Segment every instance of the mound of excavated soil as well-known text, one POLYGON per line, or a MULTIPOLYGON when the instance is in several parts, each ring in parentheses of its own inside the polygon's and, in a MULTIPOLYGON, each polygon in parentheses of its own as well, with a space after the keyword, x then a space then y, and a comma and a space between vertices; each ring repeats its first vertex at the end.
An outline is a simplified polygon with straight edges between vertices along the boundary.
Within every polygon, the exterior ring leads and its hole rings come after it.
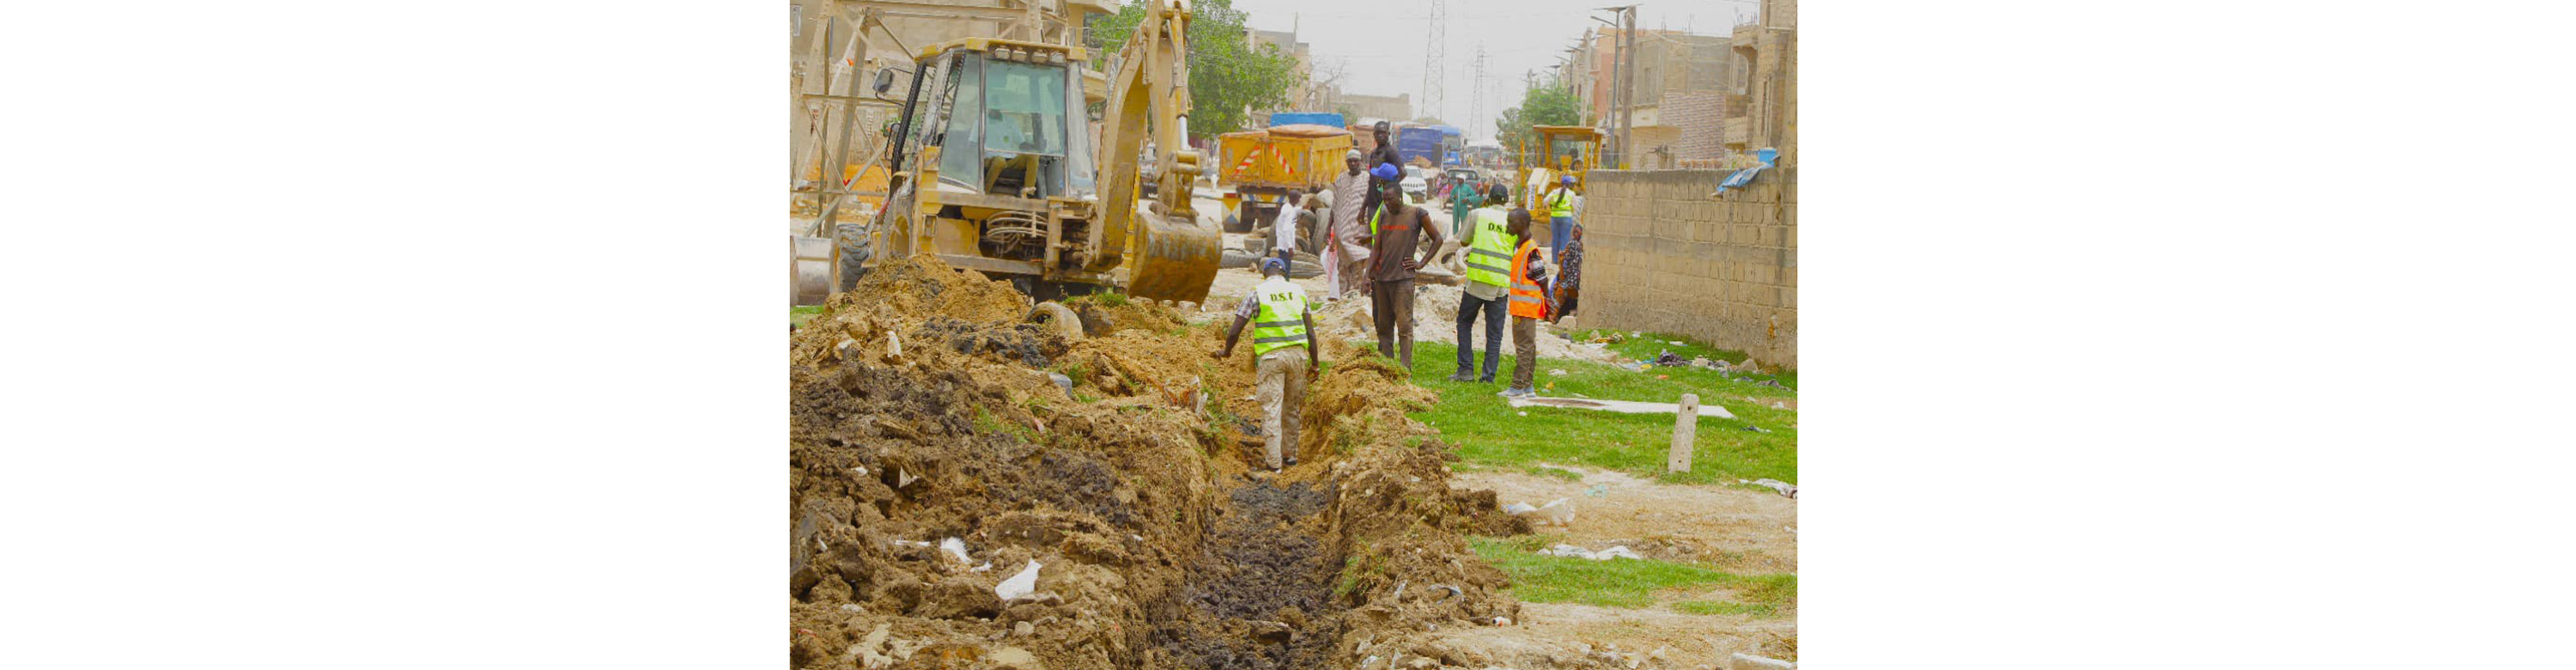
POLYGON ((1090 333, 1079 339, 1021 322, 1030 304, 1006 285, 919 258, 879 268, 794 333, 790 349, 791 666, 798 667, 1245 668, 1388 667, 1417 658, 1473 666, 1478 652, 1444 647, 1432 635, 1516 615, 1519 604, 1498 593, 1505 578, 1469 553, 1459 532, 1526 532, 1495 509, 1491 492, 1452 492, 1444 462, 1449 450, 1403 411, 1436 400, 1384 361, 1328 345, 1333 369, 1310 387, 1299 465, 1277 475, 1249 472, 1257 438, 1238 417, 1255 417, 1249 345, 1218 361, 1224 324, 1188 325, 1168 304, 1074 304, 1090 333), (1040 565, 1034 593, 1005 602, 993 589, 1034 561, 1040 565), (1048 379, 1050 369, 1075 379, 1073 394, 1048 379), (951 537, 964 547, 963 561, 939 545, 951 537))

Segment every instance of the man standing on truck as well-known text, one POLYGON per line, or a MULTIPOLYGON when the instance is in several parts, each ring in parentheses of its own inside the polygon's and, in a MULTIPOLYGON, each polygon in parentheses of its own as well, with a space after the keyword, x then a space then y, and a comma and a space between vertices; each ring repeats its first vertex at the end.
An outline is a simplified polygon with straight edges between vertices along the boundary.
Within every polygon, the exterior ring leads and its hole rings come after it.
POLYGON ((1369 276, 1372 281, 1372 310, 1380 355, 1396 357, 1409 371, 1413 346, 1413 308, 1415 271, 1428 263, 1447 237, 1432 224, 1425 209, 1407 204, 1399 183, 1390 181, 1381 189, 1382 205, 1372 217, 1369 240, 1373 260, 1369 276))
POLYGON ((1371 177, 1363 169, 1364 154, 1353 148, 1345 156, 1346 172, 1335 176, 1330 186, 1332 197, 1330 210, 1328 247, 1337 257, 1326 264, 1333 274, 1330 283, 1333 294, 1329 299, 1337 300, 1343 293, 1366 286, 1365 272, 1370 251, 1360 239, 1364 234, 1363 217, 1373 199, 1368 192, 1371 177))
POLYGON ((1287 261, 1266 257, 1259 262, 1264 279, 1241 304, 1228 331, 1224 348, 1214 353, 1219 360, 1229 357, 1247 322, 1254 324, 1253 348, 1257 361, 1256 393, 1262 408, 1266 466, 1274 472, 1297 462, 1291 452, 1296 448, 1300 413, 1306 385, 1319 374, 1320 362, 1311 316, 1312 299, 1288 278, 1287 261))
MULTIPOLYGON (((1374 147, 1364 165, 1372 175, 1372 181, 1368 184, 1367 198, 1362 211, 1372 213, 1376 212, 1382 199, 1381 195, 1387 183, 1399 183, 1404 178, 1401 169, 1403 161, 1394 144, 1389 123, 1382 119, 1373 126, 1374 147), (1397 169, 1393 177, 1380 177, 1379 165, 1393 166, 1397 169)), ((1400 189, 1394 199, 1403 200, 1400 189)))

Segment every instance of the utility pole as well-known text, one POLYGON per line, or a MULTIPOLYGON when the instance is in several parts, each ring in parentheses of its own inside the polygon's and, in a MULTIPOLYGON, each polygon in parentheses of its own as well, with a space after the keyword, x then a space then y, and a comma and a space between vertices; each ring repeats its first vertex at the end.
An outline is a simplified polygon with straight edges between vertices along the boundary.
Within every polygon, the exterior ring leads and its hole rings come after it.
POLYGON ((1635 54, 1635 10, 1638 5, 1599 8, 1595 11, 1614 11, 1621 19, 1616 24, 1597 18, 1593 19, 1621 30, 1614 44, 1612 112, 1616 115, 1606 121, 1611 124, 1612 147, 1606 160, 1597 161, 1597 167, 1622 170, 1629 159, 1629 136, 1632 123, 1634 58, 1635 54))
POLYGON ((1624 39, 1626 44, 1622 77, 1622 104, 1617 169, 1627 169, 1631 154, 1631 137, 1633 129, 1633 112, 1635 89, 1634 77, 1636 69, 1636 5, 1632 4, 1624 8, 1626 28, 1624 39))
POLYGON ((1417 111, 1418 116, 1435 118, 1439 115, 1445 95, 1442 78, 1445 55, 1445 0, 1429 0, 1429 28, 1427 32, 1425 68, 1422 99, 1417 111))

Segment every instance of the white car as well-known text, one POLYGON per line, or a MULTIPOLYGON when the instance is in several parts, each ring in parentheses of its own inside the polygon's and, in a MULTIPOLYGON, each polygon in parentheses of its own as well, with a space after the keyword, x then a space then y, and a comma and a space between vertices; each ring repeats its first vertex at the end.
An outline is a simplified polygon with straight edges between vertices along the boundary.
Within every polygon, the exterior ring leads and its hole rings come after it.
POLYGON ((1423 170, 1418 166, 1404 166, 1405 176, 1400 182, 1401 189, 1407 194, 1410 201, 1417 204, 1427 199, 1428 183, 1423 170))

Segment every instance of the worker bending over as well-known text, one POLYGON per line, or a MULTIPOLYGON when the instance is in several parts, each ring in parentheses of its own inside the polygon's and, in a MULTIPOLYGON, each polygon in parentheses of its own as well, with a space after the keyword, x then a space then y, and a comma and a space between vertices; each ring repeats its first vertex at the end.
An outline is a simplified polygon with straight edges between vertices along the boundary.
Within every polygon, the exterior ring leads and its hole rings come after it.
POLYGON ((1274 471, 1293 464, 1302 402, 1307 382, 1318 374, 1321 366, 1310 311, 1313 301, 1302 289, 1288 279, 1288 263, 1276 258, 1261 259, 1263 280, 1241 304, 1228 331, 1224 348, 1214 354, 1219 360, 1229 357, 1247 322, 1252 323, 1257 370, 1256 392, 1263 411, 1266 467, 1274 471))
MULTIPOLYGON (((1471 211, 1467 217, 1468 227, 1461 232, 1467 239, 1463 260, 1465 281, 1456 317, 1457 368, 1448 381, 1489 383, 1494 382, 1502 351, 1502 339, 1506 316, 1506 295, 1510 262, 1520 240, 1511 233, 1513 216, 1525 228, 1529 218, 1526 210, 1505 211, 1501 204, 1508 201, 1508 188, 1501 184, 1494 184, 1485 199, 1486 206, 1471 211), (1480 316, 1485 322, 1485 358, 1480 375, 1474 373, 1476 352, 1472 335, 1475 323, 1480 316)), ((1458 197, 1475 197, 1471 192, 1458 197)))
POLYGON ((1505 397, 1515 398, 1533 395, 1532 381, 1537 360, 1537 323, 1548 316, 1547 297, 1538 284, 1548 276, 1545 259, 1540 257, 1542 250, 1529 236, 1530 219, 1524 212, 1515 211, 1510 223, 1512 235, 1519 240, 1517 250, 1512 256, 1509 277, 1509 311, 1512 316, 1513 345, 1516 358, 1516 367, 1511 384, 1504 393, 1505 397))

